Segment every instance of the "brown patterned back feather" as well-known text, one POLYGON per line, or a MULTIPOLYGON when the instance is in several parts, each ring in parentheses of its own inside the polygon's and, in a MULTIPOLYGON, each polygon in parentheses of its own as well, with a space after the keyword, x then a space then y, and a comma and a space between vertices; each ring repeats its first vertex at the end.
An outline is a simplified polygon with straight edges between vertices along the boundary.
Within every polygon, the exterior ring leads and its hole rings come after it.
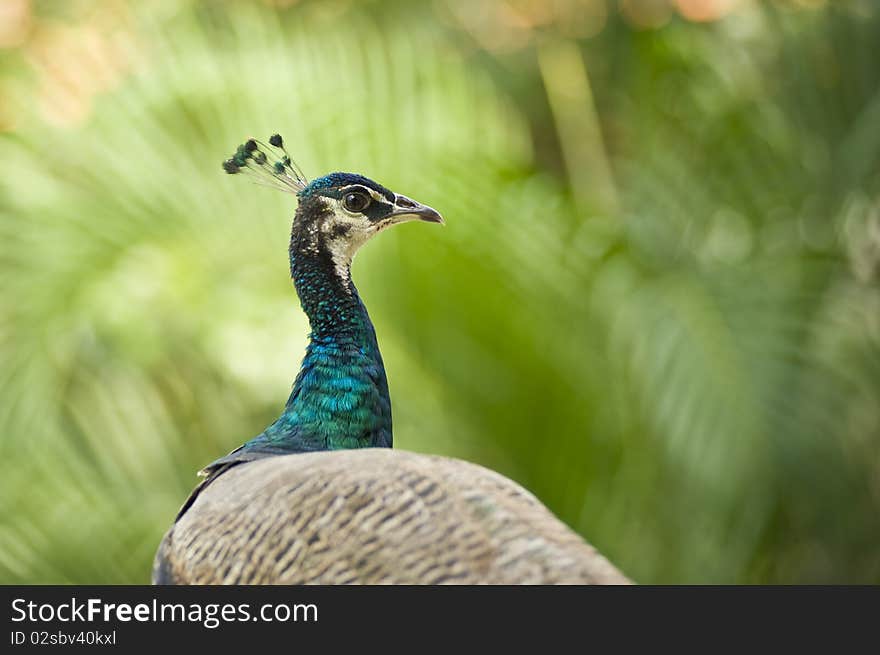
POLYGON ((359 449, 274 457, 233 467, 200 493, 191 507, 165 535, 155 559, 153 579, 158 584, 346 584, 478 584, 624 584, 630 582, 594 549, 548 511, 532 494, 500 474, 464 461, 387 449, 359 449))

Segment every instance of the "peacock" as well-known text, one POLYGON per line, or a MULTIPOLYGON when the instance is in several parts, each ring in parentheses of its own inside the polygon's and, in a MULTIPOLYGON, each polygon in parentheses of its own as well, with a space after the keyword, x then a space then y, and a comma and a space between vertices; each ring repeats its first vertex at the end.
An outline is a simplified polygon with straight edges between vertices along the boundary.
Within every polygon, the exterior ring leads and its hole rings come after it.
POLYGON ((298 198, 289 245, 290 274, 311 329, 305 355, 283 411, 262 433, 199 471, 204 478, 185 502, 160 544, 153 565, 153 584, 419 584, 628 583, 627 578, 520 485, 489 469, 456 459, 392 450, 392 411, 386 373, 372 322, 351 278, 351 263, 358 250, 374 235, 391 226, 413 220, 444 224, 437 210, 396 193, 360 174, 337 172, 309 181, 289 155, 281 135, 273 134, 266 143, 248 138, 222 166, 227 173, 248 175, 258 183, 292 193, 298 198))

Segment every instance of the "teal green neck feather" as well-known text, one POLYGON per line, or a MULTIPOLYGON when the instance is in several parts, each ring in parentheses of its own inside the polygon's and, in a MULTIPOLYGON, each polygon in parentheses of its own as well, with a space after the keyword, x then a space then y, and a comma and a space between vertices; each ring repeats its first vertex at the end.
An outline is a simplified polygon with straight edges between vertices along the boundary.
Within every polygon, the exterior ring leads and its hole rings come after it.
POLYGON ((309 319, 311 331, 305 357, 284 410, 280 417, 261 434, 243 446, 243 450, 258 453, 279 453, 366 447, 392 447, 391 407, 385 371, 372 323, 346 269, 343 276, 336 268, 320 230, 314 229, 314 212, 320 212, 320 204, 301 198, 291 235, 290 252, 291 274, 303 308, 309 319))

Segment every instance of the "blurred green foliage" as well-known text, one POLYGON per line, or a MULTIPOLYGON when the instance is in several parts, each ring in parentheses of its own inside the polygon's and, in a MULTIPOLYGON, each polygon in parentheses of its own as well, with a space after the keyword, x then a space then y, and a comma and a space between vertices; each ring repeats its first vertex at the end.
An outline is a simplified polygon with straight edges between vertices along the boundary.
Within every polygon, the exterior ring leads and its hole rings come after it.
POLYGON ((871 2, 729 3, 730 14, 692 23, 695 0, 670 4, 573 0, 540 14, 537 2, 428 3, 113 3, 27 4, 19 32, 0 33, 0 297, 0 583, 144 583, 154 551, 201 466, 259 432, 282 408, 304 347, 307 328, 288 278, 286 248, 294 200, 223 175, 219 163, 245 136, 281 132, 307 174, 354 170, 439 209, 449 224, 442 230, 410 225, 382 235, 359 256, 353 273, 378 330, 394 401, 396 447, 475 460, 521 482, 637 581, 652 583, 880 583, 880 66, 880 10, 871 2))

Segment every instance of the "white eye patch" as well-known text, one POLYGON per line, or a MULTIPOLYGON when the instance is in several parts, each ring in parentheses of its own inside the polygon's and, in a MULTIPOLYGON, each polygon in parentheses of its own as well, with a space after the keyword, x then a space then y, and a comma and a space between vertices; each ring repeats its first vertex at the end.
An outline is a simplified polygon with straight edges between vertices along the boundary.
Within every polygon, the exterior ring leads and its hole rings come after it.
POLYGON ((340 279, 347 283, 350 279, 350 266, 355 255, 362 245, 378 232, 377 226, 364 216, 360 214, 352 214, 343 208, 341 200, 329 200, 331 215, 326 218, 321 225, 321 231, 324 236, 324 242, 333 262, 335 270, 340 279))

